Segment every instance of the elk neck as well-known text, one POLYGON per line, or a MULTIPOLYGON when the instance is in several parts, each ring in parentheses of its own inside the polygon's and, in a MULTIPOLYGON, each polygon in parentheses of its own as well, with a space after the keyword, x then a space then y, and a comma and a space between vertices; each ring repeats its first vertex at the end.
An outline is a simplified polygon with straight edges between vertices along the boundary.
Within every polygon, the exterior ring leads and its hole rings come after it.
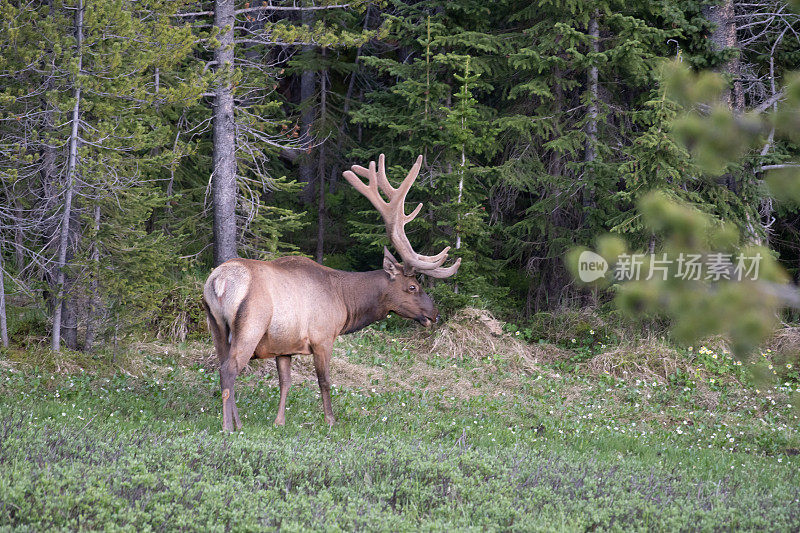
POLYGON ((385 298, 389 283, 386 273, 382 270, 365 272, 343 272, 341 279, 342 298, 347 309, 347 319, 342 334, 355 332, 385 317, 390 310, 385 298))

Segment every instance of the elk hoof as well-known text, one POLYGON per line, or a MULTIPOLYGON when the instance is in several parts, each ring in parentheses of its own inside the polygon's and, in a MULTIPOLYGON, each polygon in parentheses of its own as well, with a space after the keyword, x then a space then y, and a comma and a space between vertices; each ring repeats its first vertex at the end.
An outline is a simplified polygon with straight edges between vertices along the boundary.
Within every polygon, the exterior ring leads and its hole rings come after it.
POLYGON ((283 427, 285 424, 285 420, 282 418, 276 418, 274 422, 274 426, 281 427, 283 427))

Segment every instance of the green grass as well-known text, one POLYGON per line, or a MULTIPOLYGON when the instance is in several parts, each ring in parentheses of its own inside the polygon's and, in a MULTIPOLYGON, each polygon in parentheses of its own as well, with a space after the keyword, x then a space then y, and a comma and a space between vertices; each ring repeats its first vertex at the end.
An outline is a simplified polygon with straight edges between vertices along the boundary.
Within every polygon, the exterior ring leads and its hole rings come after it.
MULTIPOLYGON (((220 399, 217 373, 154 353, 145 358, 159 367, 158 378, 79 372, 60 374, 20 366, 0 372, 0 526, 38 531, 56 529, 185 530, 448 530, 579 531, 590 530, 730 530, 787 531, 800 529, 800 430, 797 414, 787 403, 792 385, 754 392, 730 384, 717 387, 711 398, 683 385, 547 372, 520 377, 515 390, 476 389, 472 395, 455 397, 448 390, 363 388, 334 387, 333 402, 338 424, 331 430, 323 422, 317 387, 309 382, 295 386, 289 396, 286 428, 271 426, 277 407, 277 390, 252 374, 241 379, 237 395, 245 430, 230 436, 220 433, 220 399)), ((357 343, 338 356, 388 369, 381 379, 410 366, 403 348, 390 348, 384 360, 361 352, 357 343)), ((469 377, 475 364, 452 367, 469 377)))

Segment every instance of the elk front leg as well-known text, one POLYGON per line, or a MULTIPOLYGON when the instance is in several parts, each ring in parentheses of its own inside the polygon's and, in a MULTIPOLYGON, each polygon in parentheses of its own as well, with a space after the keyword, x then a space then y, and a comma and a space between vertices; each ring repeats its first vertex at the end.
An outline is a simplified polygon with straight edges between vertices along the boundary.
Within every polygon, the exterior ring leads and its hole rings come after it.
POLYGON ((274 424, 277 426, 283 426, 285 423, 285 407, 289 389, 291 386, 291 356, 287 355, 281 355, 276 357, 276 364, 278 373, 280 396, 277 415, 274 424))
POLYGON ((330 365, 331 347, 326 345, 317 345, 312 347, 314 358, 314 363, 320 389, 325 419, 326 423, 331 426, 336 422, 332 410, 330 395, 330 365))

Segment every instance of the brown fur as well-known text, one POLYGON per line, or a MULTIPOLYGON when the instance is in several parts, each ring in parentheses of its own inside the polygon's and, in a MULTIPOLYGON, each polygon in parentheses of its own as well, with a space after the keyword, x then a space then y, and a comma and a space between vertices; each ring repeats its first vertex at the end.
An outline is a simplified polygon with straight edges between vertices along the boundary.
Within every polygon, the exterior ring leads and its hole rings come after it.
POLYGON ((235 402, 234 379, 252 357, 265 358, 277 357, 281 399, 275 423, 281 426, 285 420, 285 402, 291 382, 291 356, 297 354, 312 354, 321 392, 326 422, 333 425, 334 419, 330 402, 330 358, 334 340, 340 334, 354 332, 384 317, 391 311, 427 326, 437 320, 438 313, 429 296, 423 292, 415 278, 385 250, 384 270, 359 273, 338 271, 318 264, 304 257, 286 257, 268 262, 246 259, 233 259, 217 267, 209 276, 204 286, 204 303, 220 366, 221 386, 223 393, 223 428, 230 431, 241 426, 235 402))

